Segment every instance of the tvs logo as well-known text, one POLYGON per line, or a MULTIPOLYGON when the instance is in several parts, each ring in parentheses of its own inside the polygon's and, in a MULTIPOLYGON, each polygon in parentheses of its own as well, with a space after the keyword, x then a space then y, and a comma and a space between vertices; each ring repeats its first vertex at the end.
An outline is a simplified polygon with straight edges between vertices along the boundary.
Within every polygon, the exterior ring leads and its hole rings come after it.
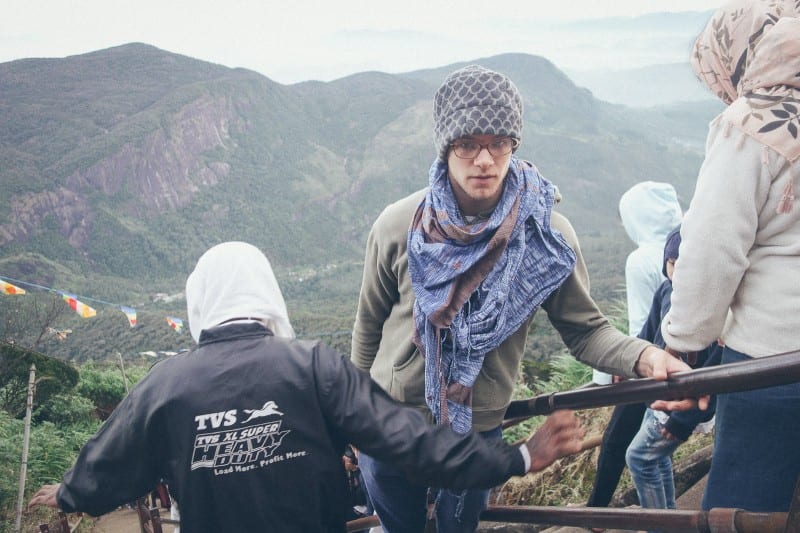
POLYGON ((283 416, 283 413, 277 410, 277 404, 273 401, 268 401, 264 403, 261 409, 255 410, 248 409, 244 409, 244 412, 250 415, 248 419, 243 422, 246 423, 255 418, 264 417, 272 415, 278 415, 283 416))
POLYGON ((202 468, 214 468, 214 475, 222 475, 238 472, 244 472, 285 460, 305 456, 305 451, 296 452, 290 451, 280 455, 275 453, 281 446, 284 438, 291 430, 281 430, 283 420, 266 421, 249 424, 253 420, 283 415, 274 401, 267 401, 258 409, 243 409, 244 414, 249 415, 244 421, 239 424, 237 410, 232 410, 195 416, 198 432, 195 437, 194 447, 190 470, 202 468), (199 432, 208 429, 221 429, 220 431, 199 432), (242 427, 232 428, 237 425, 242 427))

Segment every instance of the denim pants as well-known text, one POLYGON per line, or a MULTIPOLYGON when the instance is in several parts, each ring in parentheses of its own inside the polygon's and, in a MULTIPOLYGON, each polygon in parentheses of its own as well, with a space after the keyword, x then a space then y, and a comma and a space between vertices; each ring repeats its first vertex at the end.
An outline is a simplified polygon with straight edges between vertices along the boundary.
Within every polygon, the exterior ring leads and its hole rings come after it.
MULTIPOLYGON (((739 508, 754 512, 788 512, 800 470, 800 392, 800 382, 789 385, 718 395, 713 459, 703 502, 703 510, 720 507, 739 508)), ((722 364, 751 359, 747 355, 726 346, 723 351, 722 364)))
MULTIPOLYGON (((428 487, 411 483, 404 474, 403 470, 393 463, 380 461, 361 452, 359 456, 359 465, 370 499, 386 533, 421 533, 426 526, 428 487)), ((480 514, 488 505, 489 490, 479 489, 460 491, 444 489, 436 492, 435 516, 438 533, 472 533, 477 528, 480 514)), ((489 438, 500 439, 502 434, 500 427, 479 434, 489 438)))
POLYGON ((647 408, 639 431, 634 438, 626 453, 626 462, 637 491, 641 507, 657 509, 675 509, 675 491, 671 455, 682 442, 677 439, 668 439, 661 435, 663 425, 656 417, 652 409, 647 408))

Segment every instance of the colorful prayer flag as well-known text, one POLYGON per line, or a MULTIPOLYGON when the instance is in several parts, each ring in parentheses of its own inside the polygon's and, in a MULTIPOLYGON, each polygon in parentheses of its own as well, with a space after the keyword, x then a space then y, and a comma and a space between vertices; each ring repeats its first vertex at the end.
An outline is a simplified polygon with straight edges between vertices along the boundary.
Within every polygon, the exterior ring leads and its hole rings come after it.
POLYGON ((65 302, 79 315, 84 318, 94 317, 96 314, 96 310, 89 306, 77 300, 75 296, 71 294, 63 292, 59 292, 65 302))
POLYGON ((176 317, 166 317, 166 320, 169 326, 175 330, 176 332, 181 333, 183 327, 183 323, 181 319, 176 317))
POLYGON ((0 280, 0 290, 3 294, 12 295, 19 295, 26 294, 25 290, 10 283, 0 280))
POLYGON ((135 309, 125 306, 121 305, 119 308, 126 316, 129 322, 131 329, 137 325, 137 315, 135 309))

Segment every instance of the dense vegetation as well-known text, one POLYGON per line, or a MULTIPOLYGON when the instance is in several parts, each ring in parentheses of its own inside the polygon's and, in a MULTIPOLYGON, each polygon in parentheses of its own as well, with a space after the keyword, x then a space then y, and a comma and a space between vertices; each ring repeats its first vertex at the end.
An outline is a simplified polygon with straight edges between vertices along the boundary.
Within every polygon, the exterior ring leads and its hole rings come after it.
MULTIPOLYGON (((0 468, 3 474, 0 478, 0 533, 10 532, 14 523, 23 443, 25 404, 30 365, 35 365, 36 387, 32 415, 32 425, 27 469, 25 502, 43 484, 58 482, 65 471, 72 465, 79 450, 125 395, 127 388, 133 386, 148 370, 143 366, 127 367, 124 376, 120 367, 110 364, 99 364, 88 363, 79 367, 6 342, 0 344, 0 393, 6 401, 0 410, 0 468)), ((50 511, 40 510, 24 518, 32 527, 41 520, 46 521, 50 511)))

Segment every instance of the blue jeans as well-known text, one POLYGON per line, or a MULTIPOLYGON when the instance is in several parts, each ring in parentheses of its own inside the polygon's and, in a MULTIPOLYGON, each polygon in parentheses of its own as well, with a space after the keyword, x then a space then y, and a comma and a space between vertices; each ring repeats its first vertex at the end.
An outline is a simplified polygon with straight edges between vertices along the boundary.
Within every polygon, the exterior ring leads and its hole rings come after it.
MULTIPOLYGON (((427 486, 412 484, 404 474, 403 469, 392 463, 379 461, 361 452, 359 456, 359 465, 370 499, 386 533, 421 533, 425 527, 427 511, 427 486)), ((444 489, 437 492, 435 510, 437 533, 472 533, 477 529, 480 513, 488 507, 489 490, 480 489, 460 491, 444 489)), ((481 433, 485 437, 499 439, 502 434, 500 427, 481 433)))
POLYGON ((668 439, 661 435, 662 425, 656 417, 652 409, 647 408, 640 429, 629 446, 626 453, 626 462, 637 490, 640 504, 643 508, 666 509, 675 509, 675 491, 671 455, 682 442, 677 439, 668 439))
MULTIPOLYGON (((703 510, 720 507, 739 508, 754 512, 785 512, 789 510, 796 482, 800 473, 800 415, 800 382, 789 385, 718 395, 713 458, 703 502, 703 510)), ((721 360, 723 364, 750 359, 747 355, 725 346, 721 360)))

